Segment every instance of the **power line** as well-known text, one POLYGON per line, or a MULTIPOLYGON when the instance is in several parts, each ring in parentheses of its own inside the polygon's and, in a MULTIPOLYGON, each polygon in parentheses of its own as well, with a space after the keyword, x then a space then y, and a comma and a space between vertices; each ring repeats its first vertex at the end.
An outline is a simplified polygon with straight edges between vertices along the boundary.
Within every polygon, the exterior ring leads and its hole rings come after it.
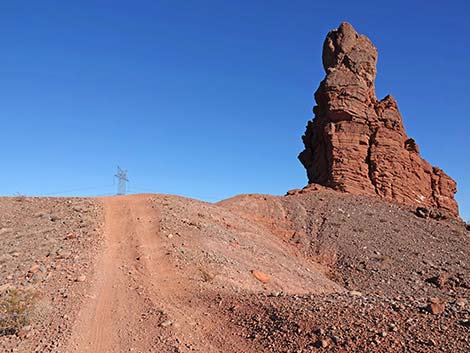
POLYGON ((223 199, 223 197, 218 197, 206 195, 184 194, 177 193, 177 194, 173 193, 169 193, 160 191, 157 191, 153 189, 136 186, 133 185, 132 187, 129 187, 129 191, 132 192, 146 192, 160 194, 167 194, 174 195, 191 198, 205 199, 209 200, 213 200, 217 201, 223 199))
POLYGON ((109 192, 107 193, 103 193, 96 195, 92 196, 95 197, 107 196, 111 196, 115 195, 115 192, 109 192))
POLYGON ((105 186, 96 186, 92 187, 78 188, 72 189, 56 192, 49 193, 44 195, 45 196, 51 196, 56 195, 65 194, 73 192, 85 191, 92 190, 107 188, 113 187, 111 186, 113 185, 107 185, 105 186))

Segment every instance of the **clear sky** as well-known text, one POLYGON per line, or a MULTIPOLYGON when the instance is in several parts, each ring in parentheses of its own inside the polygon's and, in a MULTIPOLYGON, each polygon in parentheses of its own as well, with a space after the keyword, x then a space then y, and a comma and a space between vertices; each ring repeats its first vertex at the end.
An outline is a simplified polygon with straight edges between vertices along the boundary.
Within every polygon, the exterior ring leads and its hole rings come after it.
POLYGON ((211 1, 157 1, 85 1, 42 0, 38 1, 0 1, 1 54, 0 59, 1 168, 0 195, 102 195, 114 192, 113 175, 118 164, 129 170, 130 191, 172 193, 214 201, 241 193, 284 194, 286 190, 305 186, 307 179, 297 156, 302 149, 301 136, 308 120, 312 118, 313 94, 324 75, 321 63, 321 48, 326 33, 344 21, 352 23, 358 31, 370 37, 379 50, 377 92, 379 99, 390 92, 398 101, 408 134, 418 142, 423 157, 442 168, 458 182, 458 198, 463 219, 470 220, 470 98, 470 5, 465 1, 333 1, 211 1))

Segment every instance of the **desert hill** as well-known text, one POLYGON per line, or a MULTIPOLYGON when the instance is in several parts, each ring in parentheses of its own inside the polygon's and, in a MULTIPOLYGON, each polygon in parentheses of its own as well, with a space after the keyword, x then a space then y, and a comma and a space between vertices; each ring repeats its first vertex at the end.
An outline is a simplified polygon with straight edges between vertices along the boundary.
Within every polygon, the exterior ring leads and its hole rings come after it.
POLYGON ((354 196, 326 189, 288 196, 242 195, 214 204, 168 195, 136 195, 93 199, 1 198, 1 296, 3 305, 12 297, 24 304, 24 323, 13 319, 12 312, 2 314, 1 351, 38 352, 308 352, 314 351, 353 352, 386 352, 397 351, 420 352, 465 352, 468 347, 470 284, 470 234, 461 222, 450 219, 439 221, 417 217, 411 208, 389 204, 370 196, 354 196))

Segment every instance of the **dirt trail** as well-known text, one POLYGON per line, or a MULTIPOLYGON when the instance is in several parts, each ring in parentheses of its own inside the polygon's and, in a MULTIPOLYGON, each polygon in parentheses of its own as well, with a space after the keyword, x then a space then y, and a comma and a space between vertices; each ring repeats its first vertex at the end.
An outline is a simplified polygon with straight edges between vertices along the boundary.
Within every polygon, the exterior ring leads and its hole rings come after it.
POLYGON ((160 210, 148 195, 134 195, 131 196, 103 198, 105 219, 104 232, 105 243, 101 258, 96 260, 94 283, 76 322, 68 347, 67 352, 94 353, 117 352, 151 352, 157 350, 161 352, 189 351, 196 349, 200 351, 213 351, 207 343, 202 343, 199 335, 201 327, 211 327, 199 324, 207 322, 203 312, 184 301, 189 288, 184 288, 179 277, 166 258, 167 252, 159 240, 160 234, 160 210))
POLYGON ((100 259, 96 263, 96 277, 94 285, 77 320, 69 346, 69 352, 119 352, 152 347, 152 342, 148 342, 151 336, 144 334, 157 327, 158 311, 148 295, 144 286, 145 279, 156 274, 152 273, 146 265, 145 256, 149 256, 157 253, 156 243, 151 239, 157 237, 159 226, 159 218, 154 216, 157 210, 148 209, 145 196, 131 197, 124 197, 103 198, 105 217, 104 235, 105 239, 105 248, 100 259))
POLYGON ((134 195, 130 196, 100 198, 104 208, 104 247, 99 258, 95 259, 95 274, 89 293, 84 299, 84 304, 77 317, 66 351, 71 353, 146 352, 214 352, 218 351, 233 352, 241 347, 248 351, 246 344, 236 334, 229 338, 223 332, 223 328, 218 317, 207 315, 211 304, 198 297, 201 290, 197 283, 190 279, 191 275, 179 265, 172 263, 168 243, 168 237, 161 233, 162 204, 163 200, 150 195, 134 195))

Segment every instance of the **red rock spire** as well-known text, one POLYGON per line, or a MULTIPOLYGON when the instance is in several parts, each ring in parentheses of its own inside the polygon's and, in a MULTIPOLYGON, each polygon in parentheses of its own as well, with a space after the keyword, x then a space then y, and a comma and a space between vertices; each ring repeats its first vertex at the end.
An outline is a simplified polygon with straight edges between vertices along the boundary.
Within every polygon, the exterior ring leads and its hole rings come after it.
POLYGON ((420 157, 418 147, 415 141, 407 136, 397 104, 393 97, 387 96, 379 101, 376 97, 374 82, 376 75, 377 50, 366 36, 358 34, 349 23, 342 23, 339 28, 328 33, 323 46, 323 64, 326 75, 315 94, 316 105, 313 110, 315 116, 313 120, 309 121, 303 139, 305 150, 298 156, 307 171, 309 182, 319 184, 349 193, 377 195, 383 198, 405 204, 438 208, 458 217, 458 207, 454 197, 456 190, 456 183, 440 169, 432 166, 420 157))

